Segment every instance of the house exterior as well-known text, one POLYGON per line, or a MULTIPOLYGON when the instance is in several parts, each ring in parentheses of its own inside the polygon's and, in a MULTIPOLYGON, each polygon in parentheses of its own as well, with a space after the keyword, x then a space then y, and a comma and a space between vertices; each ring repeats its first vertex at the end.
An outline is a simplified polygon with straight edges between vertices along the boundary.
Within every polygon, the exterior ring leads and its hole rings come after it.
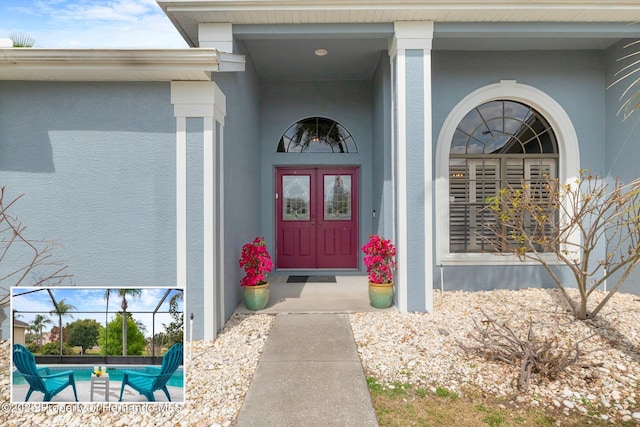
POLYGON ((432 311, 434 288, 474 290, 552 285, 542 267, 488 251, 476 234, 483 221, 482 201, 510 179, 534 180, 547 173, 569 183, 582 168, 607 177, 635 178, 640 150, 636 116, 624 121, 617 114, 624 83, 608 88, 624 63, 625 45, 639 34, 640 1, 379 1, 242 0, 238 1, 179 0, 158 2, 191 48, 164 50, 90 50, 0 49, 0 183, 10 195, 26 194, 14 208, 32 236, 58 240, 60 259, 67 259, 73 283, 85 286, 179 286, 187 289, 186 309, 194 314, 194 338, 213 339, 241 300, 239 257, 241 245, 263 235, 275 260, 276 273, 364 275, 360 248, 374 232, 392 239, 398 248, 395 303, 401 311, 432 311))
POLYGON ((26 329, 30 326, 26 323, 18 319, 14 319, 13 324, 13 344, 18 344, 25 345, 26 329))

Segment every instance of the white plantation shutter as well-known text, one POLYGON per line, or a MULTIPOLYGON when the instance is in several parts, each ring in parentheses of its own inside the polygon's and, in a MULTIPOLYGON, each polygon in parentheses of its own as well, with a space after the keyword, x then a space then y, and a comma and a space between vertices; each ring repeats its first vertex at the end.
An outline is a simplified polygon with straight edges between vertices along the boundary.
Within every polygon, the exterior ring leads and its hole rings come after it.
MULTIPOLYGON (((497 239, 486 226, 496 221, 495 214, 486 208, 488 204, 487 199, 498 194, 503 182, 514 188, 521 187, 523 182, 528 185, 533 196, 545 202, 549 197, 546 183, 557 175, 555 158, 547 158, 541 157, 533 158, 521 156, 508 156, 477 158, 451 158, 450 163, 449 189, 450 201, 449 206, 450 252, 481 252, 494 250, 489 241, 497 239)), ((527 218, 528 226, 532 224, 530 218, 527 218)))
MULTIPOLYGON (((549 202, 549 190, 547 186, 550 179, 555 179, 557 175, 555 159, 545 158, 537 159, 524 159, 524 180, 528 186, 529 195, 535 199, 539 205, 544 206, 549 202)), ((525 217, 525 226, 531 231, 538 224, 529 217, 525 217)), ((550 237, 553 231, 550 225, 546 224, 544 230, 538 230, 542 233, 550 237)))
POLYGON ((481 238, 481 234, 486 234, 484 223, 495 220, 494 216, 484 209, 487 205, 487 198, 495 196, 499 190, 501 177, 499 159, 486 158, 470 159, 452 159, 450 167, 450 251, 455 252, 476 252, 486 249, 487 243, 481 238))

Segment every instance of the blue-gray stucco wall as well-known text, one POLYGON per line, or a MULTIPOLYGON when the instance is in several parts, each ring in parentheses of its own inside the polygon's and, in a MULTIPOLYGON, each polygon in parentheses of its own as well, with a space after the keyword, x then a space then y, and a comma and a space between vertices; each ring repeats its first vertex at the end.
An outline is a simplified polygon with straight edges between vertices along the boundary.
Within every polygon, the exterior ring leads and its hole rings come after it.
MULTIPOLYGON (((637 50, 637 45, 625 47, 632 40, 624 40, 610 47, 606 52, 607 78, 607 83, 609 87, 606 93, 607 119, 606 137, 607 141, 606 152, 606 176, 611 182, 617 177, 624 183, 640 177, 640 169, 637 164, 640 157, 640 112, 636 111, 624 120, 624 112, 617 114, 622 105, 620 98, 631 82, 637 78, 635 73, 631 77, 614 84, 622 74, 615 75, 634 61, 633 57, 625 60, 620 59, 637 50)), ((628 292, 636 294, 640 294, 640 271, 635 269, 620 288, 621 292, 628 292)), ((614 276, 608 282, 611 287, 617 282, 618 276, 614 276)))
POLYGON ((372 155, 372 180, 371 184, 372 202, 372 208, 375 213, 370 233, 377 234, 389 239, 394 239, 393 210, 392 190, 393 186, 392 174, 391 135, 391 68, 388 53, 382 52, 378 65, 372 81, 373 105, 372 142, 373 146, 372 155))
POLYGON ((0 185, 6 186, 7 198, 25 194, 11 210, 27 228, 25 232, 29 238, 53 240, 60 244, 53 253, 55 260, 66 260, 72 278, 64 284, 87 286, 175 286, 175 124, 168 83, 98 83, 24 82, 2 81, 0 87, 0 185))
MULTIPOLYGON (((238 265, 242 245, 263 234, 261 227, 261 220, 263 216, 261 184, 261 157, 263 156, 261 144, 261 110, 260 85, 250 57, 247 55, 246 70, 241 73, 219 73, 214 76, 214 80, 225 94, 227 111, 224 130, 224 162, 225 264, 225 310, 227 318, 233 313, 242 298, 240 283, 242 272, 238 265)), ((245 53, 244 44, 240 41, 235 41, 234 52, 241 54, 245 53)))
POLYGON ((618 43, 607 50, 606 63, 607 67, 606 81, 608 85, 613 85, 606 91, 606 138, 607 142, 606 151, 606 176, 613 178, 618 177, 626 182, 636 178, 640 175, 640 170, 637 165, 640 157, 640 115, 637 111, 626 119, 623 119, 623 113, 617 114, 622 104, 620 97, 635 78, 635 74, 629 79, 613 84, 620 76, 615 74, 634 59, 624 60, 618 60, 624 56, 637 50, 637 45, 625 49, 624 46, 631 41, 626 40, 618 43))
POLYGON ((204 300, 204 274, 203 270, 204 258, 204 194, 203 177, 204 173, 203 160, 204 149, 203 144, 203 136, 204 122, 202 118, 187 118, 186 122, 187 138, 186 142, 187 148, 187 219, 187 288, 185 308, 187 312, 187 319, 192 312, 194 314, 193 331, 194 338, 202 338, 203 334, 204 300))
MULTIPOLYGON (((424 52, 420 50, 407 50, 405 58, 406 86, 406 160, 407 186, 406 191, 407 217, 399 220, 405 220, 407 225, 407 243, 406 266, 402 266, 405 270, 407 283, 412 284, 424 283, 425 273, 425 244, 424 240, 425 218, 425 208, 431 203, 425 204, 425 152, 430 148, 424 146, 425 134, 425 93, 424 52)), ((407 289, 407 311, 424 311, 425 291, 425 286, 410 285, 407 289)))
MULTIPOLYGON (((448 114, 462 98, 479 88, 505 80, 515 80, 543 91, 559 103, 569 116, 576 130, 580 146, 581 168, 590 168, 596 173, 603 173, 606 169, 605 159, 606 125, 605 119, 607 111, 605 100, 606 83, 604 53, 600 51, 551 51, 449 52, 433 51, 432 58, 433 147, 434 153, 438 135, 448 114)), ((475 290, 497 288, 518 288, 532 286, 554 286, 547 273, 537 266, 514 265, 510 266, 450 266, 444 268, 444 289, 475 290)), ((440 288, 440 269, 436 266, 434 257, 434 287, 440 288)), ((566 283, 570 284, 574 281, 566 269, 559 269, 566 283)), ((440 238, 438 230, 434 229, 434 239, 440 238)))

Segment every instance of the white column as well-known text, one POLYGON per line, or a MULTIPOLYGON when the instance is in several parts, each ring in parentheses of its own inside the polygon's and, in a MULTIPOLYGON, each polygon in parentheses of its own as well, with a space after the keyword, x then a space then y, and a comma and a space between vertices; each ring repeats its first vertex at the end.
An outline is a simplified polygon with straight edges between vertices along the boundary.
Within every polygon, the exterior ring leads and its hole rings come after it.
POLYGON ((394 37, 389 49, 392 64, 394 127, 396 208, 396 238, 398 254, 398 270, 396 275, 397 295, 397 305, 400 311, 415 310, 432 311, 433 307, 432 206, 432 167, 431 46, 433 35, 433 22, 395 22, 394 27, 394 37), (418 75, 422 75, 421 81, 416 81, 418 75), (416 70, 416 64, 422 65, 416 70), (420 301, 415 299, 423 295, 420 301))
MULTIPOLYGON (((217 182, 221 175, 217 171, 221 163, 217 162, 216 151, 219 147, 221 153, 222 139, 216 142, 216 123, 220 124, 221 136, 224 123, 224 116, 226 112, 226 101, 223 93, 214 82, 171 82, 171 101, 174 106, 174 112, 177 122, 177 185, 176 194, 177 216, 177 284, 187 289, 187 242, 186 229, 187 225, 186 174, 186 118, 193 117, 203 118, 203 190, 204 194, 203 219, 203 293, 204 297, 203 312, 204 340, 215 340, 220 321, 226 320, 224 305, 224 273, 220 271, 224 263, 224 238, 216 231, 224 228, 221 207, 216 204, 216 193, 221 184, 217 182)), ((224 197, 220 191, 220 201, 224 197)))
POLYGON ((218 273, 216 278, 219 284, 221 309, 219 311, 219 325, 222 326, 226 320, 226 315, 224 307, 225 297, 225 289, 224 285, 225 271, 225 237, 224 233, 225 227, 224 204, 225 197, 224 190, 224 125, 226 113, 226 97, 216 85, 216 100, 214 112, 215 121, 214 126, 214 138, 217 138, 218 156, 217 170, 218 174, 218 246, 217 250, 218 258, 218 273), (215 136, 215 122, 219 127, 219 134, 215 136))
POLYGON ((200 23, 198 26, 198 43, 200 48, 214 48, 221 52, 233 53, 233 44, 232 23, 200 23))

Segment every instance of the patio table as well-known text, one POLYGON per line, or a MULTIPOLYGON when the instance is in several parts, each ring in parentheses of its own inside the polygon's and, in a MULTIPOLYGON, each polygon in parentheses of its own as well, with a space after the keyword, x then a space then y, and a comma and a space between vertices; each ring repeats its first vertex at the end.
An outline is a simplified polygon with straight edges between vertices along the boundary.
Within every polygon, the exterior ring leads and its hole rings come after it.
POLYGON ((109 374, 104 373, 100 376, 93 374, 91 376, 90 400, 93 401, 94 390, 99 391, 104 391, 105 401, 109 401, 109 374))

